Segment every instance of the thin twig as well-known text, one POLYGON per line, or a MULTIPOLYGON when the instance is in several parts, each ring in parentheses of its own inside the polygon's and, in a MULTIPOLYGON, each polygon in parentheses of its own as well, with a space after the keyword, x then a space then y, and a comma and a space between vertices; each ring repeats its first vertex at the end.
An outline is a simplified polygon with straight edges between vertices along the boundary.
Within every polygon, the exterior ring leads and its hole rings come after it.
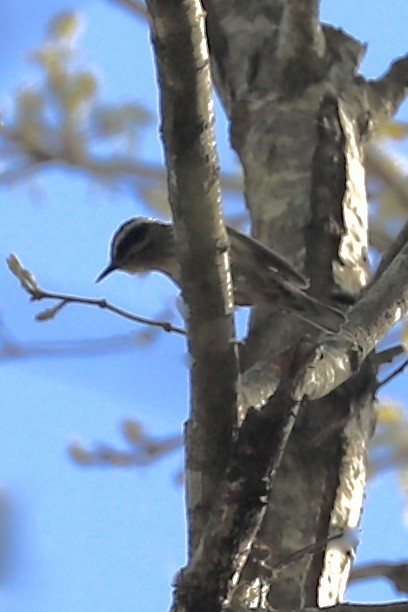
POLYGON ((142 343, 137 337, 142 337, 143 331, 140 335, 132 331, 131 333, 103 338, 85 340, 69 341, 60 341, 44 343, 39 343, 21 342, 6 340, 0 340, 0 361, 22 359, 45 358, 60 358, 83 355, 95 355, 97 356, 134 350, 137 345, 142 343))
POLYGON ((406 352, 403 345, 396 345, 383 350, 376 353, 372 356, 372 360, 374 364, 379 367, 384 364, 388 363, 392 363, 393 360, 406 352))
MULTIPOLYGON (((142 433, 139 440, 126 439, 128 447, 126 450, 120 450, 106 443, 99 443, 93 450, 87 448, 79 442, 72 442, 68 450, 71 457, 77 464, 85 466, 105 467, 107 466, 119 468, 128 467, 146 467, 170 454, 170 453, 180 449, 183 444, 183 437, 179 435, 171 436, 162 440, 157 440, 142 433)), ((123 426, 126 427, 126 421, 123 426)))
POLYGON ((53 307, 42 312, 37 315, 37 320, 44 321, 52 318, 66 305, 72 303, 89 305, 108 310, 129 320, 146 325, 162 328, 164 331, 177 333, 183 335, 187 335, 185 331, 181 328, 174 326, 170 322, 158 321, 135 315, 125 310, 110 303, 105 299, 87 298, 45 291, 39 285, 33 274, 29 270, 24 268, 18 258, 13 254, 8 257, 7 262, 10 270, 19 280, 23 288, 31 297, 31 301, 40 301, 44 299, 58 300, 58 303, 53 307))
POLYGON ((182 335, 186 335, 186 333, 183 329, 173 325, 170 322, 158 321, 136 315, 112 304, 105 299, 79 297, 51 292, 45 291, 41 289, 30 291, 32 301, 39 301, 45 299, 60 300, 60 304, 58 304, 56 308, 60 309, 66 305, 72 303, 89 305, 108 310, 129 320, 143 324, 162 328, 164 331, 177 333, 182 335))
MULTIPOLYGON (((23 158, 17 166, 5 169, 0 174, 0 184, 9 184, 17 181, 47 167, 51 167, 55 164, 63 165, 67 168, 89 173, 101 177, 113 179, 136 178, 158 181, 166 184, 166 174, 163 165, 145 162, 141 160, 119 157, 113 157, 107 161, 90 154, 83 160, 68 157, 63 147, 56 152, 36 149, 32 144, 29 149, 28 146, 12 128, 3 127, 1 131, 1 138, 6 141, 20 146, 23 158)), ((242 191, 242 178, 238 175, 224 173, 221 179, 222 188, 227 191, 238 192, 242 191)))
POLYGON ((408 365, 408 359, 406 359, 397 369, 381 381, 378 382, 377 389, 378 389, 384 386, 389 383, 392 379, 396 377, 404 371, 408 365))
POLYGON ((138 16, 147 17, 147 11, 145 7, 141 3, 134 0, 110 0, 128 10, 134 14, 138 16))

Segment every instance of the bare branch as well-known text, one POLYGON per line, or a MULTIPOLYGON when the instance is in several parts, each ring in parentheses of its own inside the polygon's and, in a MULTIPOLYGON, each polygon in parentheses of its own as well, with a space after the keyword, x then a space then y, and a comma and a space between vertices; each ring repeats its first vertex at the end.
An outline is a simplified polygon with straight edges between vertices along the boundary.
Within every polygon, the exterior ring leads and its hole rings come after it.
POLYGON ((104 299, 85 298, 40 290, 40 292, 36 292, 32 294, 32 301, 38 301, 44 299, 62 300, 60 306, 61 308, 67 304, 83 304, 98 307, 114 313, 131 321, 154 327, 159 327, 167 332, 177 333, 181 335, 186 335, 186 331, 174 325, 169 322, 152 320, 129 312, 112 304, 104 299))
POLYGON ((100 338, 85 340, 79 340, 70 342, 62 341, 43 343, 36 343, 18 342, 7 340, 0 343, 0 360, 9 360, 31 358, 67 357, 81 355, 101 355, 134 350, 139 342, 138 338, 139 334, 131 333, 129 334, 120 335, 104 338, 100 338))
POLYGON ((406 351, 403 345, 396 345, 376 353, 373 357, 373 361, 376 363, 377 367, 387 363, 392 363, 393 360, 406 352, 406 351))
POLYGON ((69 445, 68 451, 73 461, 82 466, 105 467, 107 466, 119 468, 128 467, 146 467, 157 461, 170 453, 180 449, 183 443, 182 437, 178 435, 161 439, 157 439, 145 433, 142 427, 138 421, 125 420, 122 425, 122 432, 128 447, 126 450, 119 450, 105 443, 99 443, 92 451, 76 440, 69 445))
POLYGON ((129 11, 133 14, 139 17, 146 17, 147 11, 144 5, 136 0, 112 0, 110 1, 121 6, 129 11))
POLYGON ((59 302, 56 306, 43 312, 36 316, 36 320, 47 320, 53 318, 53 316, 68 304, 81 304, 93 306, 112 312, 131 321, 154 327, 160 327, 165 331, 186 335, 186 331, 167 322, 154 320, 136 315, 114 305, 103 299, 88 298, 46 291, 39 287, 37 282, 29 271, 24 269, 16 257, 12 255, 8 258, 7 262, 11 271, 20 281, 23 287, 30 295, 32 301, 40 301, 45 299, 56 300, 59 302))
MULTIPOLYGON (((27 143, 20 141, 19 136, 9 129, 2 127, 1 136, 11 143, 20 145, 22 157, 15 166, 7 170, 3 169, 0 175, 0 184, 10 184, 22 179, 26 179, 31 175, 41 170, 54 165, 68 169, 74 169, 80 172, 85 172, 95 176, 96 178, 106 180, 151 180, 165 184, 166 174, 162 165, 146 162, 142 160, 134 160, 123 157, 112 157, 107 160, 99 158, 89 152, 84 158, 76 159, 71 156, 67 156, 67 152, 63 149, 57 152, 53 151, 36 150, 31 142, 30 148, 27 150, 27 143)), ((232 174, 224 173, 221 179, 222 188, 226 191, 238 192, 242 191, 242 181, 240 177, 232 174)))
POLYGON ((384 386, 399 375, 400 374, 408 367, 408 359, 406 359, 397 369, 381 381, 379 381, 378 385, 378 389, 384 386))
POLYGON ((372 564, 366 564, 355 567, 352 572, 350 578, 350 582, 355 582, 369 579, 370 578, 387 578, 400 593, 408 593, 408 563, 377 562, 372 564))
POLYGON ((304 377, 299 386, 299 397, 306 395, 311 399, 323 397, 348 379, 356 372, 369 353, 373 350, 381 339, 389 332, 392 327, 408 313, 408 244, 406 244, 392 261, 389 266, 376 281, 367 290, 359 301, 348 313, 348 322, 342 326, 336 337, 323 339, 305 369, 304 377))
POLYGON ((237 418, 237 382, 239 371, 235 340, 231 278, 228 255, 228 239, 221 212, 217 154, 215 148, 214 119, 209 58, 205 35, 204 13, 199 0, 148 0, 147 4, 155 50, 161 96, 162 129, 168 174, 169 199, 173 214, 185 297, 191 311, 189 322, 190 351, 194 365, 192 372, 192 413, 187 432, 188 491, 190 515, 190 551, 194 549, 208 517, 209 509, 216 498, 219 486, 228 465, 233 428, 237 418), (188 463, 193 454, 193 464, 188 463))
POLYGON ((372 112, 371 117, 374 123, 377 121, 382 122, 386 119, 394 115, 400 105, 406 97, 408 85, 408 54, 392 63, 385 75, 376 81, 371 81, 367 87, 367 93, 369 96, 369 104, 372 112))

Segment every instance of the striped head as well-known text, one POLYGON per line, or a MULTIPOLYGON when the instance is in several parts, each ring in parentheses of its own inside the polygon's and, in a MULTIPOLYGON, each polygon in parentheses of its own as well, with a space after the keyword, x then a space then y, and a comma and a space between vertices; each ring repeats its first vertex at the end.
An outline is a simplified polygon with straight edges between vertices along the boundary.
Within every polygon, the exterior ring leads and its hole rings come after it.
POLYGON ((132 274, 156 270, 163 272, 178 282, 179 278, 179 267, 175 255, 175 239, 172 225, 146 218, 134 218, 121 225, 114 235, 111 242, 110 259, 109 265, 97 277, 96 282, 100 281, 115 270, 122 270, 132 274))

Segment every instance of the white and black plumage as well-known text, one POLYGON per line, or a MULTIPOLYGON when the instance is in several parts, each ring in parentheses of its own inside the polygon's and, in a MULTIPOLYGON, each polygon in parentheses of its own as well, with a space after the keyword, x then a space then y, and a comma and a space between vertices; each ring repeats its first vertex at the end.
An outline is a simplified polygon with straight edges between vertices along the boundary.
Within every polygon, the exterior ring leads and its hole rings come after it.
MULTIPOLYGON (((239 306, 251 306, 270 305, 278 310, 291 313, 309 322, 313 325, 329 331, 336 331, 345 320, 343 313, 309 296, 305 292, 309 285, 308 279, 298 272, 283 258, 253 238, 227 226, 231 247, 230 251, 235 303, 239 306)), ((149 271, 159 271, 170 277, 177 285, 181 284, 181 273, 179 264, 175 254, 175 238, 173 226, 159 221, 143 218, 134 218, 121 225, 113 236, 111 244, 110 263, 97 277, 97 283, 115 270, 122 270, 132 274, 149 271)))

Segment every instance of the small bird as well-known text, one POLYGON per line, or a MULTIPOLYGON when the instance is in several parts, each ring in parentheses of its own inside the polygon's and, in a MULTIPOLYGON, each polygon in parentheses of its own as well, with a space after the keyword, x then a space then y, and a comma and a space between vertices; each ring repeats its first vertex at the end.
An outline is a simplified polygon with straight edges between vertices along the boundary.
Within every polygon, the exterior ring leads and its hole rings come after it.
MULTIPOLYGON (((342 312, 318 301, 304 292, 309 286, 309 280, 297 271, 282 257, 253 238, 227 226, 227 228, 231 246, 230 252, 235 304, 239 306, 251 306, 270 305, 280 311, 290 313, 325 331, 336 332, 346 318, 342 312)), ((96 283, 115 270, 122 270, 132 274, 149 271, 160 271, 172 279, 177 285, 181 285, 181 269, 176 257, 175 236, 173 225, 146 218, 135 218, 126 222, 118 228, 111 241, 110 264, 97 276, 96 283)))

